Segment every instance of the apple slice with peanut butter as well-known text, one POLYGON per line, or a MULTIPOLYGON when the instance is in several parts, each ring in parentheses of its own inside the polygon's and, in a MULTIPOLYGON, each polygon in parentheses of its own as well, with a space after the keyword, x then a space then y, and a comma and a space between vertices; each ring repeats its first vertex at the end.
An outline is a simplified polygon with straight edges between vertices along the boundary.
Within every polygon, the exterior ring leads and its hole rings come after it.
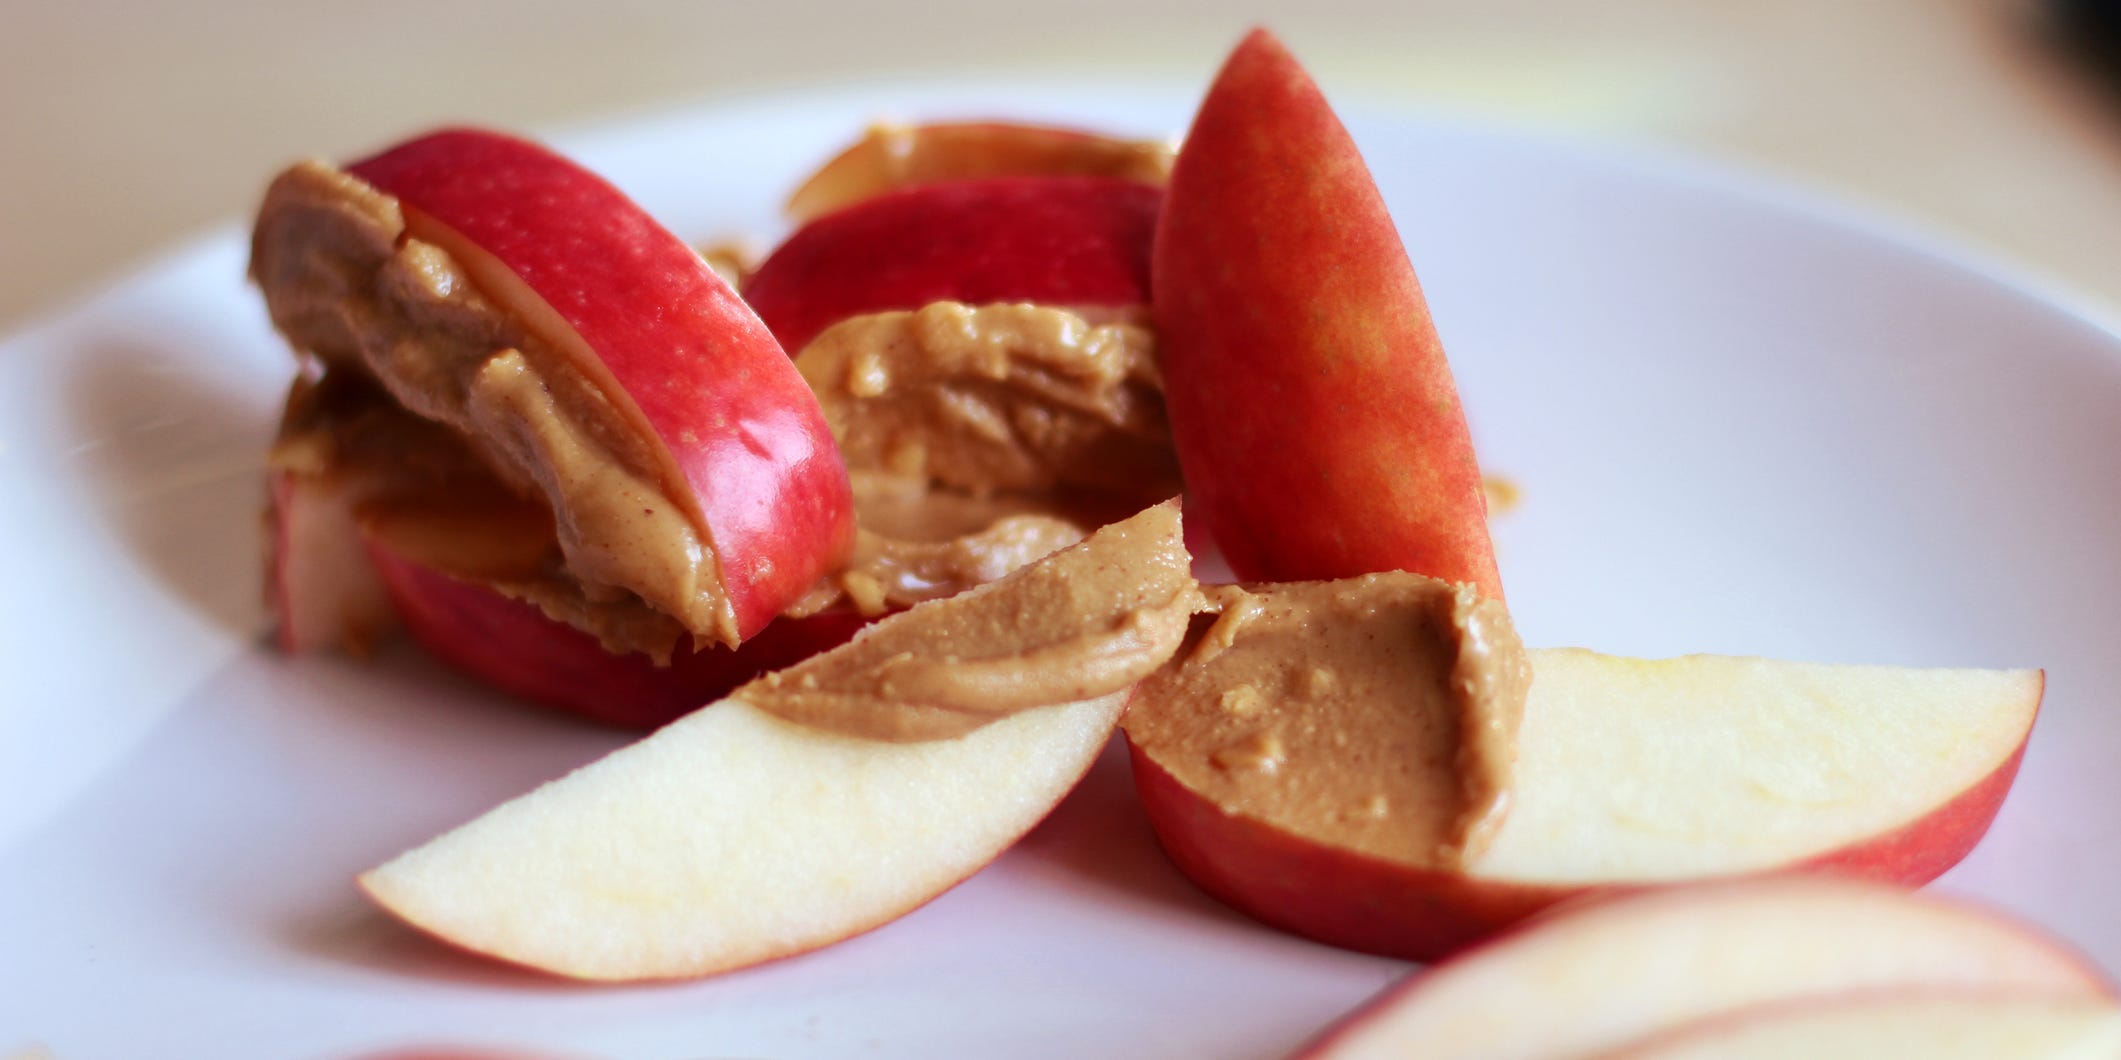
POLYGON ((693 251, 607 183, 538 145, 481 130, 443 130, 340 169, 316 161, 291 167, 269 187, 254 230, 252 270, 277 328, 327 370, 365 374, 409 412, 453 430, 503 485, 548 507, 568 571, 589 599, 633 598, 671 619, 696 642, 737 646, 802 594, 851 545, 853 514, 846 476, 813 398, 763 325, 693 251))
POLYGON ((636 743, 495 809, 362 875, 361 887, 394 916, 464 949, 560 975, 601 981, 704 976, 810 950, 879 926, 933 898, 991 861, 1050 811, 1105 749, 1132 685, 1176 651, 1202 598, 1192 578, 1176 503, 1154 506, 991 584, 886 617, 841 647, 751 684, 636 743))

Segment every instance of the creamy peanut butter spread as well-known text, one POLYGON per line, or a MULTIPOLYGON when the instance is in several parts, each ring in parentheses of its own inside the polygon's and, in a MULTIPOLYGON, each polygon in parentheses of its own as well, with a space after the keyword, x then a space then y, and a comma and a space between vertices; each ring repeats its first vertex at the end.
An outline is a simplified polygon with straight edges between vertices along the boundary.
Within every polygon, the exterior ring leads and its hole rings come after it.
POLYGON ((1151 333, 1123 310, 1075 310, 1022 304, 980 306, 940 301, 916 311, 862 314, 827 330, 802 351, 795 363, 818 397, 850 470, 858 511, 857 541, 845 566, 820 582, 790 613, 810 613, 846 601, 870 615, 961 592, 1081 539, 1087 529, 1180 491, 1181 485, 1164 415, 1151 333))
POLYGON ((1091 527, 1105 521, 1069 508, 1056 498, 1006 495, 973 496, 933 488, 920 480, 868 473, 851 474, 858 530, 854 547, 841 567, 823 578, 787 612, 793 616, 811 614, 845 602, 865 615, 875 615, 951 595, 996 579, 1036 559, 1080 541, 1091 527))
POLYGON ((1017 711, 1092 698, 1123 690, 1164 664, 1180 646, 1192 615, 1205 605, 1183 544, 1177 505, 1169 501, 1097 531, 1084 541, 963 594, 919 606, 871 626, 847 645, 757 680, 732 695, 797 723, 878 739, 902 741, 950 738, 1017 711))
POLYGON ((1161 767, 1220 807, 1289 831, 1382 859, 1438 869, 1460 868, 1487 846, 1506 813, 1518 730, 1531 678, 1528 658, 1503 607, 1472 590, 1402 571, 1337 581, 1215 588, 1221 611, 1212 621, 1199 620, 1171 664, 1139 685, 1123 723, 1131 741, 1161 767))
POLYGON ((944 301, 912 311, 874 313, 848 319, 821 333, 796 358, 797 367, 817 395, 852 470, 909 477, 968 492, 1048 493, 1068 489, 1120 494, 1147 504, 1180 493, 1181 481, 1164 408, 1151 330, 1131 321, 1094 322, 1082 312, 1025 304, 968 305, 944 301))
MULTIPOLYGON (((673 625, 702 642, 735 642, 735 620, 710 542, 688 499, 670 484, 667 455, 571 357, 481 292, 466 265, 427 239, 418 238, 397 200, 324 163, 309 162, 288 169, 270 186, 254 232, 251 268, 275 324, 298 347, 332 370, 373 377, 405 410, 454 430, 500 482, 524 497, 543 495, 564 560, 540 602, 561 619, 578 606, 669 617, 657 625, 666 633, 673 625)), ((651 645, 619 624, 589 626, 612 650, 643 650, 666 658, 674 638, 651 645)))

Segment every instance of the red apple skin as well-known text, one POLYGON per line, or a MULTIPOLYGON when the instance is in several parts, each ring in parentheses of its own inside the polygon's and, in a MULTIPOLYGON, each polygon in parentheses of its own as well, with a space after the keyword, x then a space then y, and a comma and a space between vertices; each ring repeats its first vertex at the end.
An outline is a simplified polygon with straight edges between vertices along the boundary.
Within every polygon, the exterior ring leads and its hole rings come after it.
MULTIPOLYGON (((1406 866, 1315 842, 1252 818, 1226 812, 1185 786, 1130 741, 1130 757, 1136 788, 1161 846, 1183 873, 1211 896, 1270 926, 1342 948, 1415 961, 1435 961, 1484 940, 1557 903, 1585 896, 1647 889, 1658 884, 1568 885, 1522 883, 1406 866)), ((1932 811, 1898 828, 1772 871, 1825 873, 1913 887, 1929 882, 1964 858, 1986 833, 2014 779, 2023 753, 2023 744, 1990 774, 1932 811)))
POLYGON ((744 296, 789 354, 799 353, 825 327, 859 314, 916 308, 942 299, 969 303, 1026 302, 1069 307, 1130 306, 1149 302, 1149 251, 1163 194, 1155 185, 1108 177, 1018 176, 918 185, 871 198, 802 226, 768 257, 745 283, 744 296))
POLYGON ((487 587, 430 569, 369 541, 369 555, 407 632, 440 660, 504 692, 606 725, 637 730, 653 730, 712 701, 751 679, 844 643, 869 621, 853 611, 829 611, 798 619, 783 618, 768 625, 736 649, 678 647, 669 666, 659 666, 643 653, 608 653, 591 635, 547 617, 533 605, 503 596, 487 587))
POLYGON ((348 171, 483 249, 519 278, 593 351, 619 391, 605 395, 617 404, 628 399, 667 451, 716 550, 740 639, 761 630, 843 556, 854 534, 851 492, 839 455, 816 401, 764 325, 698 255, 607 182, 538 144, 478 129, 447 129, 416 139, 348 167, 348 171))
POLYGON ((1189 489, 1188 514, 1204 523, 1242 581, 1324 580, 1397 569, 1473 585, 1497 600, 1503 593, 1487 526, 1481 475, 1452 375, 1406 250, 1356 146, 1312 80, 1271 33, 1255 29, 1234 51, 1209 91, 1179 152, 1153 245, 1153 304, 1174 438, 1189 489))

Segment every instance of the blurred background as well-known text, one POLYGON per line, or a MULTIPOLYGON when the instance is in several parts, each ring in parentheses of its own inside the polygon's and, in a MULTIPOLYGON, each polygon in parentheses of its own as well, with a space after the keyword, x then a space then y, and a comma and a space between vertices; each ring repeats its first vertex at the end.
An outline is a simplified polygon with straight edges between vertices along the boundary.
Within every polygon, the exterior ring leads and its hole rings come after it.
POLYGON ((414 0, 163 5, 113 0, 49 4, 4 0, 0 40, 0 332, 64 304, 184 236, 246 215, 270 172, 297 156, 349 156, 440 120, 470 120, 536 131, 780 88, 965 72, 1141 79, 1204 86, 1221 55, 1252 22, 1275 27, 1336 98, 1376 106, 1451 112, 1532 128, 1675 149, 1741 164, 1872 205, 1997 251, 2111 307, 2121 307, 2121 101, 2075 13, 2097 22, 2105 0, 1789 0, 1761 5, 1695 0, 1305 0, 1278 4, 1093 0, 1037 5, 979 0, 929 0, 921 4, 596 1, 499 4, 414 0))

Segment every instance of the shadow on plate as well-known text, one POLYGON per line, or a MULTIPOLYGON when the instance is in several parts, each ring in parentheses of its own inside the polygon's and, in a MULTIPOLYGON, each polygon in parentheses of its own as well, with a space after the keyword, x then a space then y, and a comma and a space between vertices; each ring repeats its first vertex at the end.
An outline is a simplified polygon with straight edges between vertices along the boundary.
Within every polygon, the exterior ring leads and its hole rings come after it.
POLYGON ((72 357, 64 374, 64 435, 72 445, 62 456, 72 486, 79 490, 140 567, 208 621, 245 636, 261 627, 263 460, 276 410, 208 375, 198 351, 164 350, 136 342, 114 341, 85 347, 72 357))
POLYGON ((463 951, 423 935, 351 893, 329 908, 317 909, 281 926, 281 940, 299 954, 397 977, 477 987, 571 995, 585 990, 615 988, 610 984, 582 983, 539 973, 463 951))
POLYGON ((1039 826, 1021 840, 1015 851, 1091 885, 1105 887, 1144 902, 1263 932, 1269 930, 1209 897, 1178 872, 1163 853, 1135 793, 1123 738, 1116 735, 1084 779, 1039 826))
POLYGON ((312 757, 312 765, 282 783, 299 785, 306 826, 335 834, 331 841, 315 840, 318 861, 336 864, 316 875, 317 883, 281 897, 281 911, 267 927, 278 943, 300 956, 400 977, 513 989, 573 991, 594 987, 515 967, 452 947, 395 920, 362 897, 353 883, 354 874, 631 741, 635 736, 521 704, 444 668, 410 645, 398 641, 365 662, 330 656, 287 657, 262 653, 254 658, 278 691, 249 692, 242 699, 300 712, 302 716, 278 721, 261 713, 244 726, 268 742, 312 757))

